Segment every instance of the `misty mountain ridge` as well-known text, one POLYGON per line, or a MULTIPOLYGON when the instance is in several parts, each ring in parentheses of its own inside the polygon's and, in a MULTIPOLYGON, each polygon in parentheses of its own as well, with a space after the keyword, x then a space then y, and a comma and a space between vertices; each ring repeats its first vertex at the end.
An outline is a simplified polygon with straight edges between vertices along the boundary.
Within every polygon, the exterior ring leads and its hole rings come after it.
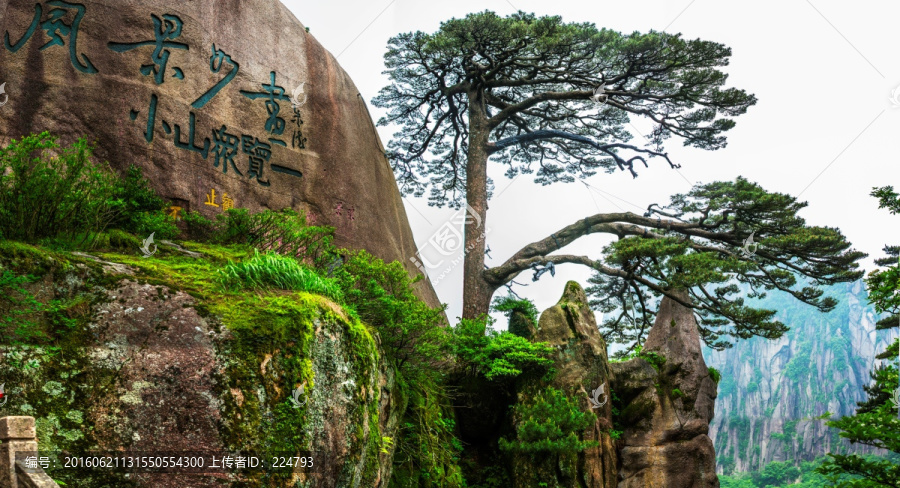
POLYGON ((738 341, 731 350, 717 351, 704 347, 704 355, 708 364, 720 371, 721 377, 710 434, 716 449, 718 473, 758 471, 771 461, 810 461, 829 452, 879 453, 871 447, 851 444, 838 436, 838 431, 826 426, 824 420, 814 419, 830 411, 832 418, 854 414, 858 403, 867 399, 863 387, 871 382, 869 374, 881 361, 874 358, 898 335, 896 330, 875 331, 878 315, 868 302, 865 284, 862 280, 828 287, 825 294, 835 297, 839 303, 830 313, 822 313, 782 292, 770 292, 766 298, 756 301, 765 307, 778 311, 776 317, 791 328, 780 339, 770 340, 759 337, 738 341))

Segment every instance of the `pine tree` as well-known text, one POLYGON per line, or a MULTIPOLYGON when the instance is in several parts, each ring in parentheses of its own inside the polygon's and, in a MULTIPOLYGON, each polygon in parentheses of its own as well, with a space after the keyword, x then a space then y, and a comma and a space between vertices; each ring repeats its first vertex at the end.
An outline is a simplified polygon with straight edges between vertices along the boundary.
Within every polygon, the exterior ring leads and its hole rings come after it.
POLYGON ((865 254, 854 251, 838 229, 808 225, 797 214, 806 204, 784 194, 769 192, 746 179, 697 185, 687 194, 675 195, 668 207, 651 206, 644 215, 629 212, 598 214, 584 218, 524 247, 498 266, 485 266, 487 204, 492 183, 486 174, 489 160, 506 166, 508 177, 532 172, 538 184, 570 182, 604 171, 627 170, 636 176, 636 164, 662 160, 675 167, 664 147, 671 137, 686 145, 713 151, 726 146, 725 134, 757 99, 743 90, 725 87, 730 50, 721 44, 657 32, 623 34, 586 23, 563 23, 560 17, 538 17, 520 12, 505 18, 487 11, 444 22, 436 33, 405 33, 391 39, 385 58, 391 84, 381 91, 374 104, 389 110, 381 125, 396 124, 400 128, 389 145, 389 158, 404 193, 421 196, 430 191, 430 204, 468 208, 464 236, 463 318, 474 319, 487 313, 496 290, 510 286, 519 274, 533 272, 533 280, 563 264, 585 265, 598 273, 594 283, 605 307, 624 311, 629 317, 605 324, 611 339, 638 342, 654 312, 652 304, 664 295, 694 309, 701 320, 701 333, 708 346, 726 348, 731 338, 778 337, 787 328, 773 317, 775 312, 748 306, 738 292, 740 283, 751 288, 753 297, 768 290, 782 290, 824 312, 835 307, 834 299, 822 298, 821 286, 860 279, 855 263, 865 254), (598 256, 565 255, 562 250, 578 238, 602 233, 618 238, 598 256), (655 126, 646 147, 629 143, 631 117, 647 120, 655 126))
POLYGON ((410 32, 391 38, 385 60, 391 82, 373 102, 389 112, 378 124, 401 126, 389 145, 389 157, 403 193, 421 196, 430 190, 430 205, 466 206, 469 213, 465 228, 464 294, 463 317, 471 319, 488 312, 493 292, 501 285, 485 275, 485 244, 483 230, 492 183, 488 177, 488 160, 505 165, 510 178, 520 173, 534 173, 536 182, 544 185, 587 177, 599 171, 627 170, 636 176, 635 164, 657 159, 677 168, 665 150, 665 142, 672 137, 689 146, 710 150, 725 147, 724 133, 734 127, 734 120, 756 102, 755 96, 724 86, 728 76, 720 69, 727 65, 732 51, 724 45, 702 40, 690 40, 660 32, 624 34, 585 23, 564 23, 559 16, 539 17, 521 12, 505 17, 487 11, 444 22, 436 33, 410 32), (643 119, 655 125, 647 146, 631 144, 630 117, 643 119))

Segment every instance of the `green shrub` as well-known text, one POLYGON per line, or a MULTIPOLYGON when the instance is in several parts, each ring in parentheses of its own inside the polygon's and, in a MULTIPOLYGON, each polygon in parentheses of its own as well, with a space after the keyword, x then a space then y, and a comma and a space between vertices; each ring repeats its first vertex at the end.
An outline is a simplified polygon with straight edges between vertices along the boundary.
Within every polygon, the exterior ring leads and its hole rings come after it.
POLYGON ((721 374, 717 369, 713 367, 709 367, 708 369, 709 375, 718 386, 718 384, 721 378, 721 374))
POLYGON ((487 318, 479 320, 463 319, 453 330, 453 348, 460 370, 469 375, 481 376, 490 381, 514 378, 526 372, 543 372, 552 362, 548 357, 553 350, 546 342, 533 343, 526 339, 509 332, 497 332, 487 327, 487 318))
POLYGON ((384 350, 409 381, 420 381, 417 377, 439 373, 438 365, 446 362, 448 355, 446 348, 447 330, 444 326, 443 309, 430 307, 415 296, 412 286, 420 279, 411 279, 405 268, 398 261, 388 264, 365 251, 347 251, 337 261, 342 264, 330 271, 344 292, 345 305, 356 313, 362 321, 378 330, 384 350))
POLYGON ((342 301, 343 295, 337 283, 333 280, 319 276, 316 272, 302 265, 293 258, 271 253, 260 254, 257 250, 254 256, 240 263, 230 263, 217 272, 217 281, 223 288, 235 291, 243 289, 269 289, 274 288, 288 290, 304 291, 323 295, 338 301, 342 301))
POLYGON ((55 137, 46 132, 38 135, 29 135, 0 149, 0 237, 30 242, 48 239, 64 247, 79 247, 87 243, 93 246, 106 228, 115 228, 145 237, 153 233, 159 238, 166 239, 176 237, 179 232, 173 218, 165 214, 166 201, 157 195, 143 175, 140 168, 132 165, 121 179, 105 164, 92 161, 93 147, 82 138, 68 147, 60 148, 55 137))
POLYGON ((188 212, 183 217, 188 237, 194 240, 226 245, 235 244, 243 244, 251 246, 262 252, 270 252, 299 259, 308 264, 320 264, 326 255, 333 258, 337 251, 333 244, 333 228, 307 225, 305 217, 289 208, 278 211, 266 210, 253 214, 247 209, 230 209, 217 216, 214 222, 197 212, 188 212))
POLYGON ((117 184, 114 196, 114 204, 122 210, 110 226, 144 237, 154 232, 157 238, 168 239, 176 237, 179 233, 174 218, 164 212, 169 204, 153 190, 150 183, 143 175, 142 169, 132 164, 117 184))
MULTIPOLYGON (((212 241, 221 244, 229 244, 240 243, 253 244, 260 238, 255 231, 254 218, 247 208, 232 208, 217 216, 214 226, 212 241)), ((254 215, 260 215, 263 213, 272 211, 265 211, 254 215)))
POLYGON ((538 310, 532 301, 527 299, 520 299, 512 295, 504 297, 497 297, 492 304, 492 310, 504 313, 508 320, 508 331, 519 336, 526 337, 530 322, 532 327, 538 323, 538 310))
POLYGON ((208 219, 198 212, 197 211, 185 212, 182 216, 182 221, 186 227, 186 237, 192 240, 206 242, 211 241, 216 230, 213 220, 208 219))
POLYGON ((217 243, 228 244, 237 243, 250 245, 262 251, 270 251, 278 254, 296 257, 313 264, 326 252, 333 249, 333 229, 328 227, 310 226, 306 224, 305 217, 289 208, 278 211, 268 210, 251 215, 247 209, 231 209, 217 217, 213 239, 217 243))
POLYGON ((799 382, 806 378, 811 371, 810 367, 812 347, 812 342, 808 340, 801 341, 798 351, 788 362, 784 370, 784 375, 795 382, 799 382))
POLYGON ((7 147, 0 148, 0 237, 30 242, 47 238, 82 236, 83 240, 104 229, 120 215, 122 208, 114 203, 118 179, 106 164, 91 161, 93 148, 82 138, 68 147, 61 148, 54 137, 45 132, 38 135, 25 136, 20 141, 12 140, 7 147))
POLYGON ((394 465, 390 483, 391 488, 409 488, 426 486, 456 488, 465 488, 466 484, 457 462, 463 448, 462 444, 455 436, 456 425, 453 416, 452 410, 447 407, 446 396, 439 390, 434 389, 435 384, 418 384, 409 386, 411 396, 408 408, 400 424, 399 434, 393 461, 394 465))
POLYGON ((513 408, 516 421, 516 437, 512 442, 502 437, 499 441, 499 448, 504 451, 522 452, 531 454, 550 453, 568 453, 575 454, 599 445, 597 441, 580 440, 579 434, 594 424, 596 417, 592 412, 582 412, 577 402, 555 388, 549 387, 541 390, 528 404, 518 404, 513 408))
POLYGON ((792 439, 791 435, 780 433, 772 433, 770 437, 773 439, 778 440, 785 443, 790 443, 792 439))
POLYGON ((394 466, 390 486, 398 488, 428 486, 465 487, 457 461, 462 447, 456 436, 451 401, 443 387, 443 374, 450 360, 449 335, 445 326, 442 308, 431 308, 414 295, 413 286, 420 278, 412 279, 400 262, 386 263, 365 251, 339 251, 322 246, 318 261, 320 272, 330 272, 343 291, 344 305, 365 323, 378 331, 385 357, 398 371, 398 383, 409 398, 409 405, 403 415, 395 445, 394 466))
POLYGON ((151 234, 155 234, 155 239, 169 239, 174 238, 179 235, 180 231, 176 225, 174 218, 160 211, 158 212, 141 212, 131 215, 129 223, 130 228, 129 231, 141 237, 146 237, 151 234))
POLYGON ((753 483, 758 487, 777 486, 790 484, 798 478, 801 474, 799 469, 789 462, 770 462, 763 470, 752 474, 753 483))

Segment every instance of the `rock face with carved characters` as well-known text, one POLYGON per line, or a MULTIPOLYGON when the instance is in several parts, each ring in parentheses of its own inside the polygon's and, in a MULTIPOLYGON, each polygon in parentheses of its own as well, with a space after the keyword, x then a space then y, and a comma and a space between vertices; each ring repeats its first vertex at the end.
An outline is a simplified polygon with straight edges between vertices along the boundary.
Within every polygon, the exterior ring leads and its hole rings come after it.
MULTIPOLYGON (((268 209, 292 208, 306 215, 311 223, 335 227, 337 245, 366 250, 388 261, 399 260, 413 272, 416 249, 399 192, 362 96, 338 63, 280 2, 268 0, 197 0, 189 2, 118 0, 76 2, 0 0, 0 34, 5 34, 0 53, 0 83, 6 83, 0 109, 0 145, 31 132, 51 131, 64 145, 84 136, 97 143, 96 155, 121 172, 133 164, 141 167, 160 194, 171 201, 173 216, 196 210, 210 218, 230 208, 268 209)), ((439 303, 429 284, 419 283, 419 294, 433 306, 439 303)))

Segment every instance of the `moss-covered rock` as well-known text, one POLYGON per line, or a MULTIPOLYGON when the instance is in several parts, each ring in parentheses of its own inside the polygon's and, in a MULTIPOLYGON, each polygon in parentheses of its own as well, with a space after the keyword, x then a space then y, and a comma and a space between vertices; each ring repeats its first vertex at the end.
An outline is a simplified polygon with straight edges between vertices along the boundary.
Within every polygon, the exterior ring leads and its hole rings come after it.
MULTIPOLYGON (((394 437, 405 405, 392 370, 386 364, 373 331, 335 303, 323 297, 300 292, 224 292, 214 285, 214 272, 228 260, 246 256, 247 249, 183 243, 184 248, 204 254, 200 259, 173 250, 145 258, 131 254, 109 253, 78 255, 0 240, 0 270, 36 277, 24 286, 42 305, 43 313, 33 315, 26 329, 43 333, 50 340, 6 341, 0 349, 0 374, 11 397, 2 414, 36 416, 41 449, 81 451, 245 451, 267 456, 296 456, 306 452, 315 458, 315 470, 253 472, 246 475, 132 474, 94 471, 50 470, 51 475, 76 487, 118 486, 177 487, 229 486, 368 487, 385 486, 390 474, 392 448, 385 440, 394 437), (291 392, 302 388, 296 406, 291 392)), ((121 236, 112 236, 119 242, 130 242, 121 236)))

